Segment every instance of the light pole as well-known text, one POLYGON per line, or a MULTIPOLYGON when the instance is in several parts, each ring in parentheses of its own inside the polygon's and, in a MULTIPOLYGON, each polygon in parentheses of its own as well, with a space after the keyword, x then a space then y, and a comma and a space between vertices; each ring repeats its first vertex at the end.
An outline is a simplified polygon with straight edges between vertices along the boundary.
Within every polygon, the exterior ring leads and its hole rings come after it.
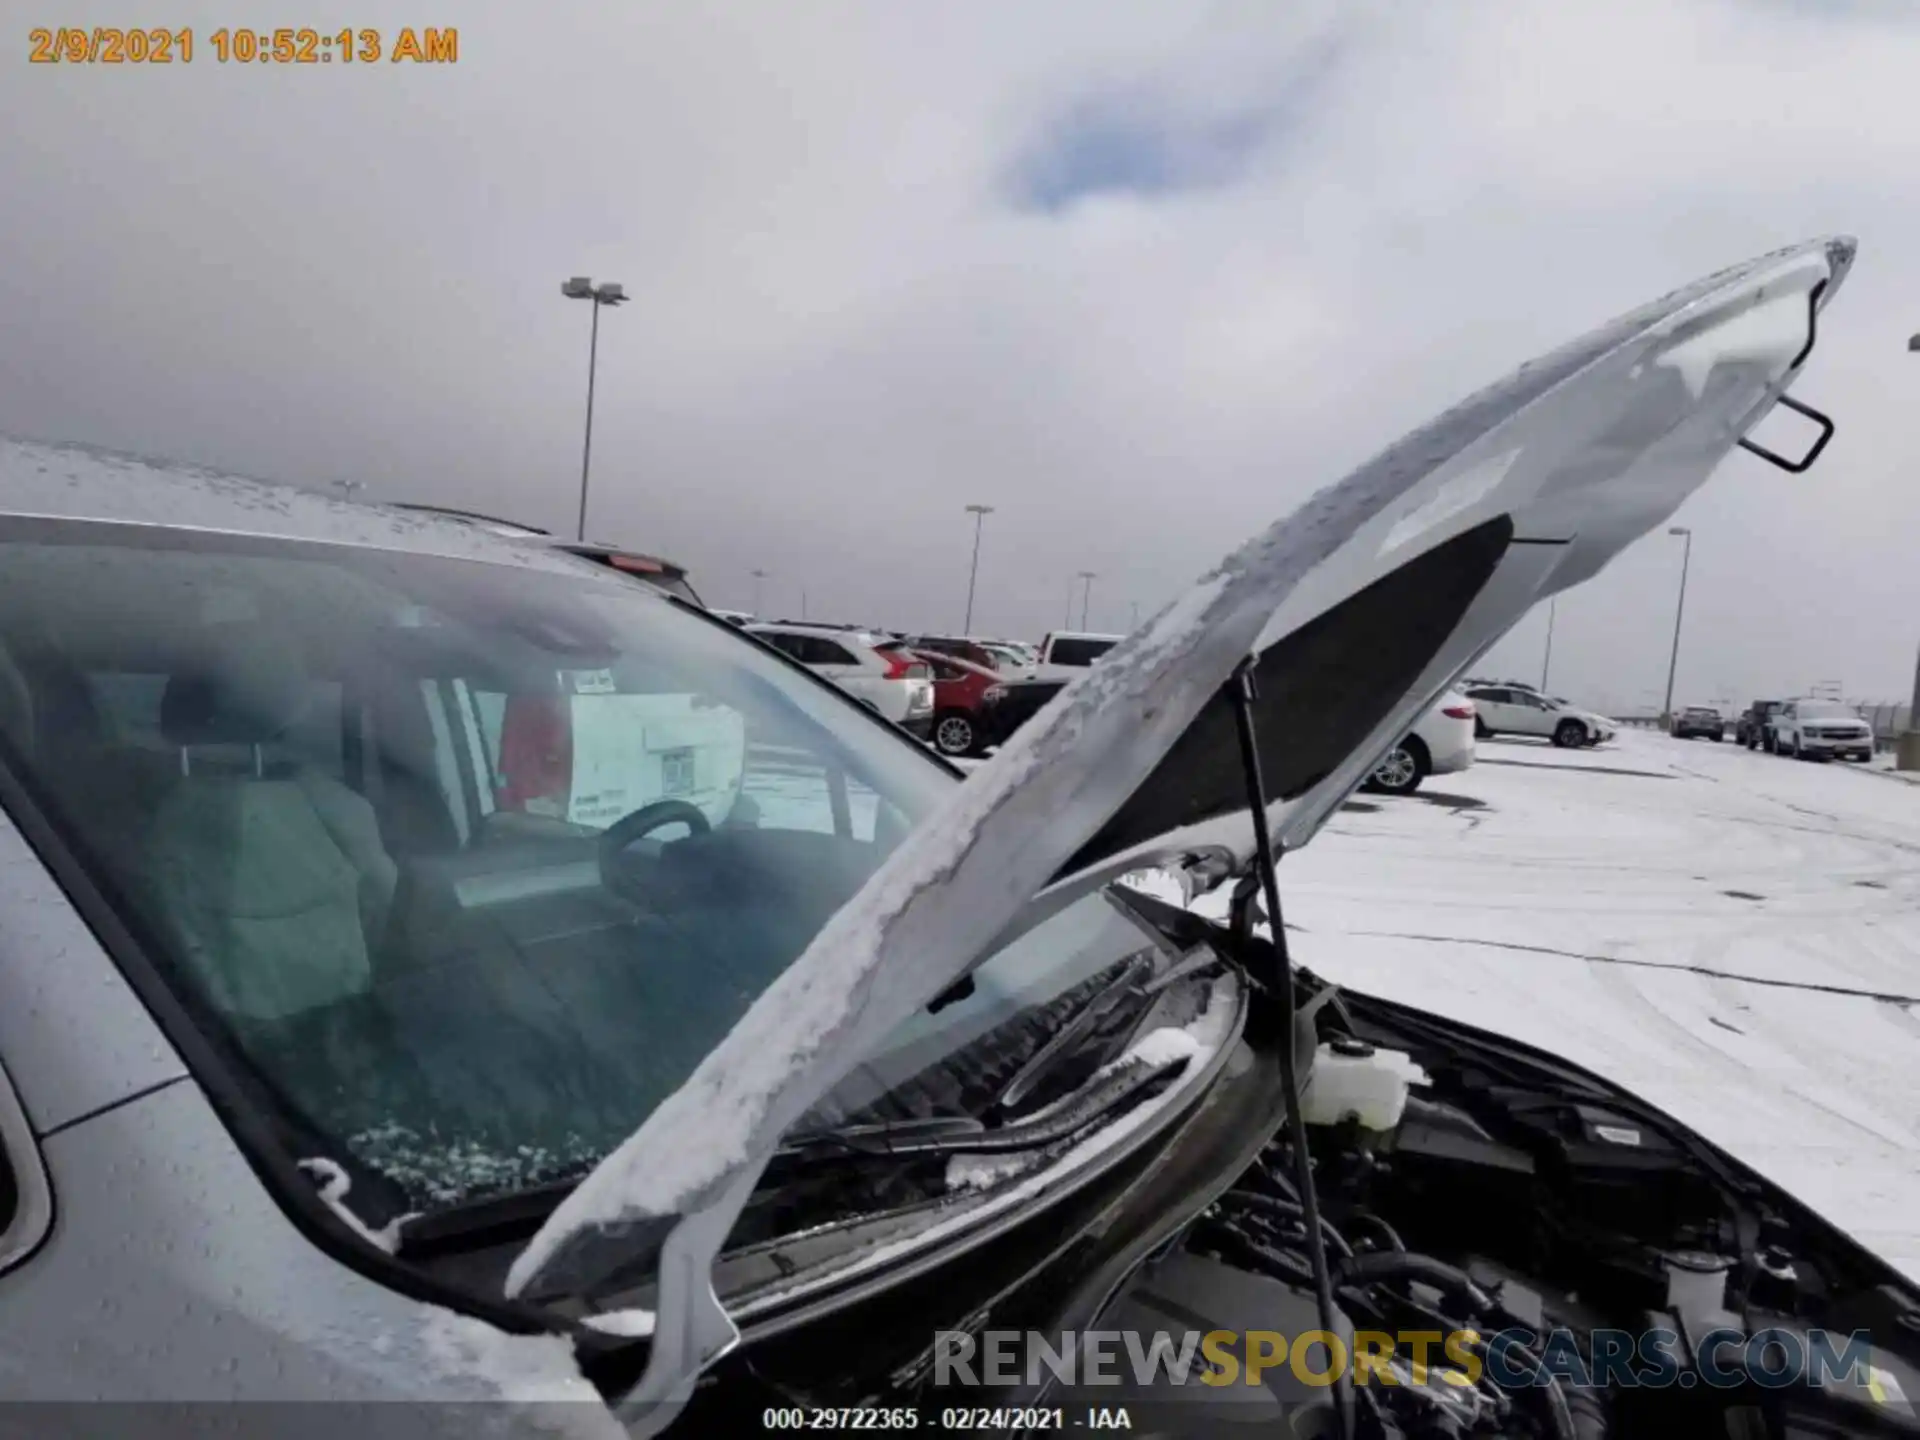
POLYGON ((1077 577, 1070 577, 1067 589, 1066 611, 1063 620, 1063 629, 1072 630, 1073 591, 1077 577))
POLYGON ((562 283, 561 292, 565 298, 590 301, 592 313, 581 484, 576 539, 583 542, 587 507, 595 372, 597 361, 597 337, 599 308, 616 306, 627 301, 622 284, 610 282, 595 286, 589 278, 576 276, 562 283))
POLYGON ((1896 753, 1896 768, 1903 771, 1920 771, 1920 660, 1917 660, 1913 691, 1909 709, 1908 726, 1897 742, 1896 753))
POLYGON ((971 616, 973 607, 982 527, 985 516, 993 512, 994 507, 981 504, 967 504, 964 509, 975 517, 976 525, 969 579, 965 617, 961 632, 962 636, 971 634, 971 616))
POLYGON ((762 569, 754 569, 750 573, 754 581, 754 611, 756 618, 760 617, 763 595, 762 585, 764 580, 769 577, 769 572, 762 569))
POLYGON ((1665 700, 1661 720, 1664 726, 1671 728, 1673 694, 1688 572, 1690 562, 1691 530, 1683 526, 1670 526, 1667 532, 1670 536, 1679 536, 1684 538, 1683 565, 1676 611, 1665 700))
MULTIPOLYGON (((1914 686, 1910 704, 1907 728, 1897 741, 1895 761, 1897 770, 1906 771, 1920 771, 1920 660, 1917 660, 1914 686)), ((1916 334, 1908 341, 1908 352, 1920 354, 1920 334, 1916 334)))
POLYGON ((1543 659, 1541 684, 1540 689, 1542 694, 1548 694, 1550 664, 1557 603, 1557 595, 1550 598, 1549 614, 1543 659))
POLYGON ((1091 584, 1092 580, 1097 577, 1096 572, 1079 571, 1077 577, 1084 583, 1081 613, 1081 630, 1085 631, 1088 621, 1091 584))

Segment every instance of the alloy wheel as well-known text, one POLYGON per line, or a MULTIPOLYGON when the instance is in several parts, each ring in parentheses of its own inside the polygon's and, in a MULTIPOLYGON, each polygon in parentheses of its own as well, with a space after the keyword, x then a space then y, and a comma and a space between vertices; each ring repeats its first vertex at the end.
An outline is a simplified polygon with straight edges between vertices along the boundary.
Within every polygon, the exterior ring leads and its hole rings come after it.
POLYGON ((1417 784, 1419 776, 1418 762, 1405 745, 1395 747, 1383 760, 1373 773, 1373 778, 1379 787, 1390 792, 1398 793, 1411 789, 1417 784))
POLYGON ((944 754, 952 756, 963 756, 971 753, 975 743, 974 727, 966 717, 958 715, 949 715, 941 719, 936 726, 934 736, 936 747, 944 754))

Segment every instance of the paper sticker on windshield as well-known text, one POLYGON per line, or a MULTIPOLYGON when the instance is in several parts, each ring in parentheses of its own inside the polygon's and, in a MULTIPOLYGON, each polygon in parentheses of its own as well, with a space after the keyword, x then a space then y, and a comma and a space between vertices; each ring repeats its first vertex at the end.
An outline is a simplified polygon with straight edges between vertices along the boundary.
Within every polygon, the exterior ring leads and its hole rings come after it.
POLYGON ((1595 1128, 1595 1133, 1599 1138, 1616 1145, 1639 1146, 1641 1142, 1640 1132, 1636 1129, 1598 1124, 1595 1128))
POLYGON ((615 694, 616 686, 611 670, 606 669, 570 671, 575 694, 615 694))

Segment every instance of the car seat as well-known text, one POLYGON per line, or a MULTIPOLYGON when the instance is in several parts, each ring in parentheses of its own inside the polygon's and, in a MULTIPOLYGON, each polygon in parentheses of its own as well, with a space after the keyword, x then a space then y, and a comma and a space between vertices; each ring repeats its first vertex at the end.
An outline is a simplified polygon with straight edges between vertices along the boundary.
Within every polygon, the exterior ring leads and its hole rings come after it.
POLYGON ((311 702, 313 689, 291 637, 254 623, 207 626, 193 655, 169 677, 161 704, 161 734, 178 753, 179 776, 156 804, 142 847, 146 898, 179 943, 189 972, 211 1001, 235 1018, 274 1019, 364 991, 371 981, 370 938, 382 936, 395 882, 395 865, 382 846, 372 807, 357 793, 277 744, 311 702))

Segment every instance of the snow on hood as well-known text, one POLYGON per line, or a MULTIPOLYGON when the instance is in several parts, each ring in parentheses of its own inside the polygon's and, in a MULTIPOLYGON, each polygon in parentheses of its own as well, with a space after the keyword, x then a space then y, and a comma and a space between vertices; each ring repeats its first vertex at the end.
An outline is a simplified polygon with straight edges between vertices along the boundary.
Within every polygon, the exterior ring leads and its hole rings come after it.
POLYGON ((597 1390, 580 1372, 571 1340, 561 1335, 512 1335, 476 1318, 429 1306, 421 1337, 426 1358, 444 1375, 464 1380, 477 1379, 502 1402, 504 1412, 490 1428, 517 1435, 551 1436, 558 1440, 629 1440, 629 1436, 597 1390))
POLYGON ((781 1137, 859 1060, 1033 913, 1037 897, 1061 898, 1184 852, 1208 850, 1243 866, 1252 847, 1225 685, 1252 658, 1277 842, 1301 845, 1417 717, 1537 601, 1587 577, 1674 512, 1791 382, 1806 330, 1759 345, 1748 312, 1786 295, 1804 317, 1831 295, 1853 260, 1851 240, 1797 245, 1711 277, 1619 319, 1472 397, 1256 536, 1066 687, 901 844, 674 1093, 561 1204, 510 1267, 510 1296, 576 1291, 658 1245, 657 1323, 647 1375, 626 1403, 627 1414, 671 1408, 739 1334, 712 1292, 711 1264, 781 1137), (1714 335, 1738 321, 1737 343, 1714 349, 1714 335), (1687 345, 1685 366, 1656 363, 1687 345))
POLYGON ((401 1231, 406 1224, 418 1216, 413 1212, 396 1217, 377 1230, 368 1227, 346 1203, 346 1197, 351 1186, 351 1179, 342 1166, 330 1158, 303 1158, 297 1162, 299 1167, 321 1182, 319 1197, 342 1222, 368 1243, 388 1254, 397 1254, 401 1231))

